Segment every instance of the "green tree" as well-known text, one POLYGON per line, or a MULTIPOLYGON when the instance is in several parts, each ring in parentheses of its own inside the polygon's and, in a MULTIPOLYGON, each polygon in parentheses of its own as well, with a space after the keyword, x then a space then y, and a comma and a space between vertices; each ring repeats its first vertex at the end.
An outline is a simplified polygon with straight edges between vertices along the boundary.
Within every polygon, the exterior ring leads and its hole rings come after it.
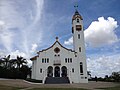
POLYGON ((115 80, 113 81, 120 82, 120 71, 118 72, 113 72, 111 76, 112 78, 113 79, 115 80))
POLYGON ((2 60, 3 67, 7 69, 9 68, 10 60, 10 55, 3 57, 2 60))
POLYGON ((22 78, 25 79, 26 79, 28 74, 30 77, 30 69, 27 65, 23 65, 20 69, 20 70, 22 73, 22 78))
POLYGON ((3 58, 0 58, 0 66, 2 66, 3 62, 3 58))
POLYGON ((18 70, 19 69, 23 66, 23 64, 27 64, 27 63, 26 59, 20 56, 17 56, 16 62, 18 70))

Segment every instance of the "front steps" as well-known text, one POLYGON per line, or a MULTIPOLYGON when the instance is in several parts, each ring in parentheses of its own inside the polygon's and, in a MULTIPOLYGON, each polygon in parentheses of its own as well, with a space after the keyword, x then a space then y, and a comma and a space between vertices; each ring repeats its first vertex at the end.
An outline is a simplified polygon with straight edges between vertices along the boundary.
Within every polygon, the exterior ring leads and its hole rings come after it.
POLYGON ((69 78, 67 77, 46 77, 45 84, 64 84, 67 83, 65 84, 70 83, 69 78))

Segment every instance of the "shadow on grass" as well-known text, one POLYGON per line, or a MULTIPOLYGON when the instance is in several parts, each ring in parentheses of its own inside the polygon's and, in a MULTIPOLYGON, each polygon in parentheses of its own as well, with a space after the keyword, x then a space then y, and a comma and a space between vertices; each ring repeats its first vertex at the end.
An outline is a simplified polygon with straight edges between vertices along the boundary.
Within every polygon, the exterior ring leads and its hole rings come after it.
POLYGON ((28 89, 31 90, 88 90, 88 89, 76 88, 36 88, 32 89, 28 89))

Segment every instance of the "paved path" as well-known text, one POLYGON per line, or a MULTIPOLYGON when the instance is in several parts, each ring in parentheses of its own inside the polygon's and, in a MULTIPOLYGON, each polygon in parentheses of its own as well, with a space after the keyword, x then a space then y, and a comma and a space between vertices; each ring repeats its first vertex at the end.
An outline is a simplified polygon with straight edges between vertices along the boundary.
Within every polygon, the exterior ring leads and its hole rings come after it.
POLYGON ((90 81, 89 83, 85 83, 73 84, 40 84, 30 83, 23 80, 15 79, 5 79, 7 80, 3 79, 0 79, 0 85, 4 85, 16 87, 26 88, 24 89, 20 89, 23 90, 28 90, 32 88, 82 88, 94 90, 99 90, 101 89, 97 89, 95 88, 100 88, 113 87, 118 85, 118 84, 110 82, 96 82, 90 81))

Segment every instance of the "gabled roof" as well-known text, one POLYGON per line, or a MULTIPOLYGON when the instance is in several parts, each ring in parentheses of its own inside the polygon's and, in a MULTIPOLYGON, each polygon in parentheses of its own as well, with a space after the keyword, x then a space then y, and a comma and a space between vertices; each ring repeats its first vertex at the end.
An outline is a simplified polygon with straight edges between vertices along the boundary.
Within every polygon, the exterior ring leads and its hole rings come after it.
MULTIPOLYGON (((43 51, 38 51, 37 54, 39 54, 41 52, 49 50, 51 48, 57 43, 63 48, 69 51, 76 53, 74 50, 66 48, 67 47, 62 46, 58 40, 57 36, 56 39, 56 40, 54 44, 48 48, 46 49, 41 50, 43 51)), ((35 56, 29 59, 32 60, 36 60, 38 56, 39 57, 40 56, 39 55, 35 56)))
POLYGON ((69 51, 74 52, 76 52, 71 49, 65 48, 67 47, 62 46, 58 40, 56 40, 56 41, 53 45, 46 49, 42 49, 44 50, 38 52, 38 53, 41 52, 49 50, 51 48, 57 43, 63 48, 69 51))

